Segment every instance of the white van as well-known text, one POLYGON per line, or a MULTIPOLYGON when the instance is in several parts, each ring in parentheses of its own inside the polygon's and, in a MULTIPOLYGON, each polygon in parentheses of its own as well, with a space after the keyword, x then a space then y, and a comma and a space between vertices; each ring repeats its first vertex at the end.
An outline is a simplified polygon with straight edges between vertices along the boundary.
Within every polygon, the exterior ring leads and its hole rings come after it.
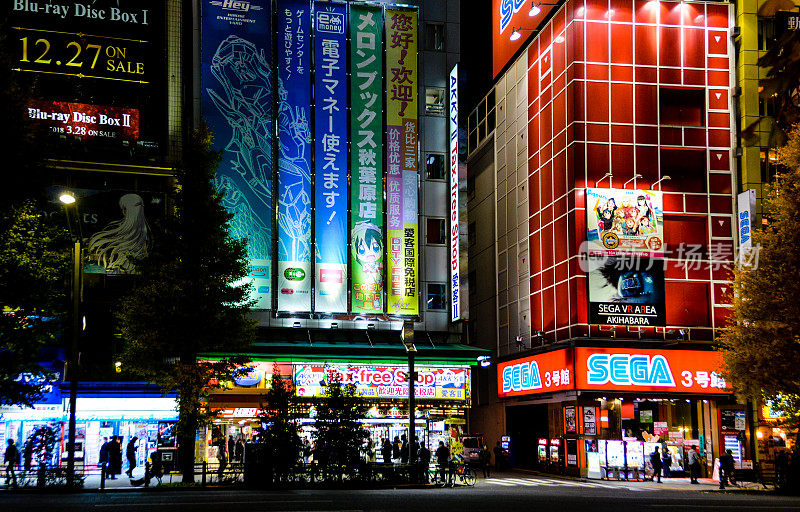
POLYGON ((464 462, 471 463, 478 463, 480 460, 480 454, 483 444, 483 439, 481 434, 473 434, 462 437, 464 449, 463 454, 464 462))

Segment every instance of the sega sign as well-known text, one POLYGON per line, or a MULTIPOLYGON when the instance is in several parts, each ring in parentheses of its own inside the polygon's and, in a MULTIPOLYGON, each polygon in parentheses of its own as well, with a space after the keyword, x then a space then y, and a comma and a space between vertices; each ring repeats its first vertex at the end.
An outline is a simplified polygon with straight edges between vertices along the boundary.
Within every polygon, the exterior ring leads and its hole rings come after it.
POLYGON ((574 354, 575 360, 576 388, 581 390, 665 392, 709 394, 730 394, 732 390, 722 374, 722 362, 719 353, 715 351, 682 350, 629 349, 586 347, 577 347, 574 354))
POLYGON ((500 32, 502 33, 508 26, 514 14, 516 13, 527 3, 526 0, 502 0, 500 6, 500 32))
POLYGON ((594 385, 603 385, 609 382, 618 385, 626 386, 631 385, 646 385, 671 387, 676 385, 667 361, 663 355, 652 356, 641 354, 632 355, 628 354, 593 354, 587 358, 588 373, 587 378, 588 383, 594 385))
POLYGON ((559 350, 525 358, 506 362, 498 364, 498 396, 502 397, 558 391, 570 389, 574 389, 574 370, 572 358, 572 348, 559 350))

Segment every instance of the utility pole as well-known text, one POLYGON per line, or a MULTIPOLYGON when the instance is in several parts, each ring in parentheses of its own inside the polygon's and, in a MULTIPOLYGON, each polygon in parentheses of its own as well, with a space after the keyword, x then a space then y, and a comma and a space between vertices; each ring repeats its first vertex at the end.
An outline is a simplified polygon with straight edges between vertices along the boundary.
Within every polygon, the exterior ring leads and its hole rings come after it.
POLYGON ((408 387, 409 409, 408 443, 409 463, 413 466, 416 462, 416 452, 413 450, 415 437, 415 386, 416 376, 414 368, 414 357, 416 352, 416 348, 414 344, 414 321, 405 321, 402 330, 402 338, 408 357, 408 387))

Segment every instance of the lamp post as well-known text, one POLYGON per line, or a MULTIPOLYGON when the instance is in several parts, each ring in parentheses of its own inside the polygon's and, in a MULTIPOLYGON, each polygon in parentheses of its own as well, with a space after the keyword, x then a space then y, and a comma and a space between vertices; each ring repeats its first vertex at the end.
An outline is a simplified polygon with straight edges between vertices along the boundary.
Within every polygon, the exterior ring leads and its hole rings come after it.
POLYGON ((59 199, 65 207, 70 233, 74 240, 71 290, 72 294, 72 310, 71 347, 68 367, 70 382, 69 413, 69 420, 67 448, 67 483, 70 488, 74 486, 75 478, 75 448, 76 426, 76 408, 78 381, 79 361, 78 343, 81 328, 80 313, 81 265, 81 247, 80 220, 76 214, 76 223, 78 223, 78 233, 74 235, 69 218, 71 206, 77 209, 75 196, 68 192, 59 195, 59 199))
POLYGON ((413 449, 415 436, 415 385, 416 377, 414 367, 414 357, 417 350, 414 344, 414 325, 413 321, 405 321, 401 332, 402 340, 408 356, 408 386, 409 408, 409 428, 408 441, 409 464, 414 465, 416 461, 416 454, 413 449))

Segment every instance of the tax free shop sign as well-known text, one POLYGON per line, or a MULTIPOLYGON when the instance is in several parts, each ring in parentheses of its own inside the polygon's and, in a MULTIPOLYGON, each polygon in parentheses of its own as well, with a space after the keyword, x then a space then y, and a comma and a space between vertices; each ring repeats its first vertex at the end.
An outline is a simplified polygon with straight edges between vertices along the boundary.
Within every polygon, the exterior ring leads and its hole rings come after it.
POLYGON ((655 392, 713 394, 727 394, 733 391, 721 374, 721 360, 718 352, 708 351, 626 349, 576 347, 511 361, 498 365, 498 393, 500 397, 551 392, 567 390, 655 392))

